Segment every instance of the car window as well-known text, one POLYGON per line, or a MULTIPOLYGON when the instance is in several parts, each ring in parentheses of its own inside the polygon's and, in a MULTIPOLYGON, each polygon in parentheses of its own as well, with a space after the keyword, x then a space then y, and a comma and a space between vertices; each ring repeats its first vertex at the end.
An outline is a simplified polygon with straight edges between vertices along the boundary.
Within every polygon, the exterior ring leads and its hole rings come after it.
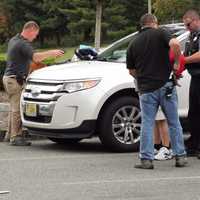
MULTIPOLYGON (((126 51, 131 40, 132 41, 136 37, 138 33, 137 32, 134 34, 132 34, 114 43, 107 48, 101 53, 98 56, 98 60, 110 62, 126 62, 126 51)), ((171 26, 160 26, 165 29, 166 29, 175 37, 177 37, 183 34, 187 30, 182 26, 175 26, 169 25, 171 26)), ((185 42, 187 42, 184 40, 180 40, 182 52, 183 51, 184 51, 185 42)))
POLYGON ((126 62, 126 51, 131 40, 135 39, 134 38, 137 34, 133 35, 131 35, 131 36, 123 40, 118 42, 111 46, 98 56, 98 60, 114 62, 126 62))

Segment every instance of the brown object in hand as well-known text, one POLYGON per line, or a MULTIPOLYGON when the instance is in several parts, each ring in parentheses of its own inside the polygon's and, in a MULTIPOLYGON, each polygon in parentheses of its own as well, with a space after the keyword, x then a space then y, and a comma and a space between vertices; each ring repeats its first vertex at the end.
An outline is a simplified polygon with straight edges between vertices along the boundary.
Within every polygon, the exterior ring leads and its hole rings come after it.
POLYGON ((36 70, 40 69, 44 67, 46 67, 46 66, 44 63, 40 62, 34 62, 32 61, 30 65, 30 71, 29 69, 30 73, 36 70))

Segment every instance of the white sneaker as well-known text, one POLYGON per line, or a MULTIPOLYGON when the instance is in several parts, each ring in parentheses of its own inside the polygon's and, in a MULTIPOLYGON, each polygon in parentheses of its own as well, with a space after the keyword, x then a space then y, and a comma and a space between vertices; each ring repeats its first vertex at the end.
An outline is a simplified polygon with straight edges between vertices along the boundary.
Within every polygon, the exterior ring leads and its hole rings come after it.
POLYGON ((160 148, 158 152, 154 157, 155 160, 167 160, 172 159, 173 155, 172 157, 172 151, 166 148, 167 147, 164 147, 160 148))

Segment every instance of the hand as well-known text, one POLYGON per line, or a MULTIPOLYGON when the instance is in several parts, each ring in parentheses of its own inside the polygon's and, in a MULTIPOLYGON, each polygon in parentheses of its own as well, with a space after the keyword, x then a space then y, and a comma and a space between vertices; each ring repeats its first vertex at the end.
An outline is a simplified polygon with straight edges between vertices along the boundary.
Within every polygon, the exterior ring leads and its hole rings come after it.
POLYGON ((58 57, 63 56, 65 52, 64 51, 59 49, 54 49, 56 50, 50 50, 50 52, 51 56, 55 58, 58 57))
POLYGON ((136 70, 134 69, 129 69, 129 74, 134 77, 136 77, 136 70))
POLYGON ((182 77, 179 76, 179 77, 175 75, 177 74, 173 73, 172 77, 173 75, 173 79, 174 85, 175 85, 179 87, 180 87, 182 86, 178 83, 178 79, 182 77))
POLYGON ((174 61, 173 70, 176 71, 179 69, 179 65, 180 65, 179 61, 174 61))

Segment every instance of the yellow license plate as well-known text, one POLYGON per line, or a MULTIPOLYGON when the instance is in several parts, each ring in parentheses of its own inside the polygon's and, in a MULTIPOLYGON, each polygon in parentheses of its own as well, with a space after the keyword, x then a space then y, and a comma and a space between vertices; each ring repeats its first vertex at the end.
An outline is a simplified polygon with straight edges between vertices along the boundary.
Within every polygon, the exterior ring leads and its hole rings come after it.
POLYGON ((36 117, 37 115, 37 105, 33 103, 27 103, 25 107, 25 114, 28 116, 32 117, 36 117))

